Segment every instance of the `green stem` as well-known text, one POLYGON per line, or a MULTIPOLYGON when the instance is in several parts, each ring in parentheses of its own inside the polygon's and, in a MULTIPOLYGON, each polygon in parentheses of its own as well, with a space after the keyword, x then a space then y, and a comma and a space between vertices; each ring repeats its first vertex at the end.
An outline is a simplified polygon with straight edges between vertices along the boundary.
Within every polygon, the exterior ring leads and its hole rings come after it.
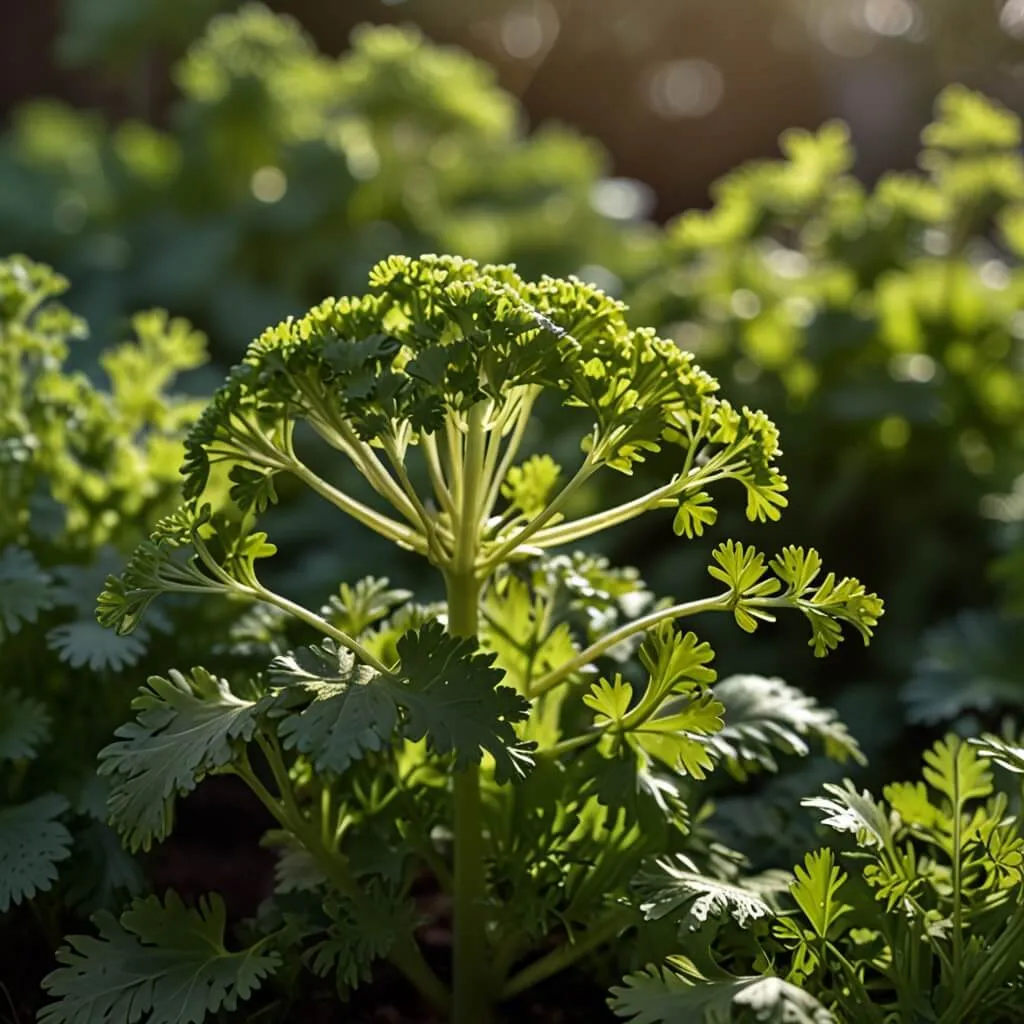
MULTIPOLYGON (((454 873, 453 886, 455 914, 453 963, 454 991, 452 1024, 488 1024, 492 1017, 491 995, 486 984, 489 976, 489 954, 486 921, 486 883, 483 834, 483 815, 479 768, 474 766, 456 773, 453 782, 454 823, 453 836, 454 873)), ((480 401, 469 410, 464 444, 456 435, 455 425, 447 421, 451 457, 463 456, 455 494, 459 509, 451 571, 445 574, 448 609, 448 631, 454 636, 477 638, 479 627, 479 604, 481 583, 474 570, 480 536, 481 500, 487 484, 483 474, 486 440, 486 403, 480 401)))
POLYGON ((732 452, 726 449, 695 470, 691 467, 696 445, 690 445, 683 472, 661 487, 630 501, 598 513, 541 530, 533 536, 532 543, 539 547, 549 548, 575 541, 629 521, 654 509, 676 507, 689 492, 700 490, 719 480, 729 478, 735 470, 723 465, 732 452))
MULTIPOLYGON (((825 942, 826 949, 831 951, 840 964, 846 976, 851 995, 858 1005, 858 1021, 874 1021, 878 1022, 882 1020, 882 1013, 873 1003, 854 967, 835 945, 830 942, 825 942)), ((823 950, 822 955, 822 963, 826 962, 823 950)))
MULTIPOLYGON (((258 736, 258 741, 274 777, 281 799, 275 800, 248 764, 234 768, 282 826, 296 836, 313 857, 326 878, 340 892, 352 900, 357 908, 365 910, 365 897, 343 859, 323 843, 318 830, 302 813, 295 798, 284 759, 276 739, 258 736)), ((391 961, 432 1005, 444 1012, 449 1009, 451 1002, 450 994, 430 968, 412 937, 406 936, 397 940, 388 957, 391 961)))
POLYGON ((534 685, 531 692, 534 697, 542 695, 552 689, 574 673, 592 662, 608 650, 637 633, 646 631, 663 620, 685 617, 709 611, 729 610, 732 591, 718 596, 686 602, 668 607, 627 623, 608 634, 560 666, 539 679, 534 685))
MULTIPOLYGON (((471 579, 475 576, 474 567, 480 537, 482 493, 486 490, 488 482, 484 477, 484 459, 486 439, 484 424, 487 403, 479 402, 469 412, 459 493, 460 505, 458 521, 455 527, 457 533, 453 563, 453 574, 471 579)), ((466 619, 473 629, 463 634, 477 636, 477 620, 476 595, 475 593, 471 620, 466 619)))
POLYGON ((621 908, 616 908, 615 912, 589 929, 580 940, 563 944, 544 956, 528 965, 507 981, 501 992, 501 999, 508 999, 532 987, 547 978, 567 968, 594 950, 612 939, 632 921, 632 914, 624 913, 621 908))
POLYGON ((433 515, 426 509, 414 487, 406 469, 402 455, 395 445, 386 439, 384 443, 386 452, 401 486, 415 509, 427 538, 428 552, 436 565, 444 565, 450 553, 445 545, 451 545, 451 538, 440 531, 433 515))
POLYGON ((463 495, 465 464, 464 449, 464 441, 461 431, 450 414, 445 421, 446 445, 446 463, 447 477, 452 483, 452 495, 456 507, 461 510, 463 506, 463 495))
POLYGON ((418 518, 415 510, 406 496, 378 458, 370 445, 360 439, 348 422, 333 415, 331 410, 318 408, 315 415, 306 418, 321 437, 348 457, 374 490, 387 501, 414 527, 418 525, 418 518))
POLYGON ((500 489, 511 465, 519 451, 527 429, 533 407, 540 390, 537 386, 529 386, 520 399, 518 409, 515 414, 515 423, 501 459, 493 473, 484 504, 484 514, 487 518, 492 514, 500 493, 500 489))
POLYGON ((290 613, 296 618, 306 623, 354 653, 362 661, 388 677, 392 675, 392 671, 359 642, 321 617, 302 606, 260 585, 254 593, 256 598, 290 613))
POLYGON ((488 552, 480 568, 482 574, 488 574, 513 554, 515 550, 542 530, 545 524, 558 515, 576 493, 598 469, 600 465, 591 451, 572 478, 538 516, 504 541, 498 540, 494 549, 488 552))
MULTIPOLYGON (((677 504, 680 495, 689 485, 681 486, 677 479, 645 495, 598 513, 541 530, 535 534, 532 540, 534 545, 545 548, 558 546, 575 541, 628 521, 656 508, 673 507, 677 504)), ((701 482, 697 481, 692 486, 701 486, 701 482)))
POLYGON ((955 767, 954 774, 953 824, 952 843, 952 896, 953 900, 952 927, 952 958, 953 964, 952 977, 956 999, 962 998, 965 982, 963 967, 963 932, 962 849, 963 801, 961 790, 961 777, 959 756, 955 753, 953 761, 955 767))
POLYGON ((382 514, 335 488, 306 467, 303 463, 297 461, 288 467, 290 472, 322 497, 345 513, 381 535, 401 546, 407 547, 421 554, 425 554, 427 549, 424 539, 417 531, 382 514))
POLYGON ((445 477, 435 435, 426 433, 421 436, 421 445, 435 495, 440 505, 453 521, 456 515, 455 505, 445 477))
MULTIPOLYGON (((454 874, 453 885, 455 910, 454 933, 454 996, 452 1024, 487 1024, 492 1018, 491 996, 487 984, 490 968, 488 939, 486 927, 486 884, 483 835, 483 815, 479 771, 477 765, 456 774, 454 780, 454 874)), ((478 623, 479 582, 470 574, 447 577, 449 631, 456 636, 477 636, 478 623)))
POLYGON ((561 741, 550 747, 537 751, 535 755, 549 759, 555 759, 565 754, 589 745, 599 740, 602 734, 602 730, 594 730, 561 741))
POLYGON ((1024 915, 1018 913, 989 949, 984 962, 974 974, 965 988, 946 1009, 940 1018, 940 1024, 960 1024, 964 1021, 972 1019, 972 1012, 978 999, 990 988, 992 975, 1001 970, 1005 971, 1020 959, 1013 954, 1024 935, 1024 915))
POLYGON ((317 475, 303 463, 297 460, 288 467, 292 475, 297 477, 312 490, 345 513, 394 543, 409 548, 422 554, 426 551, 426 546, 418 531, 385 515, 352 498, 317 475))

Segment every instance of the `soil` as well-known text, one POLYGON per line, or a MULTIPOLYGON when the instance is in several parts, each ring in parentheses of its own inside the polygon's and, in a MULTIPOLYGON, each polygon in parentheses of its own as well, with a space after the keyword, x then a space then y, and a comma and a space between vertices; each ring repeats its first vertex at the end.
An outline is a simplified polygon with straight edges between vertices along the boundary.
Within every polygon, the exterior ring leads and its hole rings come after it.
MULTIPOLYGON (((174 833, 154 854, 148 867, 155 892, 173 889, 189 904, 210 891, 220 892, 232 921, 249 917, 272 891, 274 854, 258 844, 269 823, 264 807, 236 780, 224 777, 207 780, 192 797, 181 803, 174 833)), ((30 1024, 42 1000, 38 982, 53 968, 53 949, 68 925, 41 921, 30 906, 13 910, 0 930, 0 1024, 30 1024)), ((287 1021, 315 1024, 446 1024, 443 1018, 426 1008, 413 988, 387 962, 380 965, 371 984, 360 988, 348 1005, 341 1005, 329 990, 311 990, 287 1011, 287 1021)), ((569 970, 502 1006, 498 1024, 611 1024, 615 1019, 605 1004, 605 993, 582 972, 569 970)), ((434 920, 417 936, 427 959, 442 978, 448 971, 451 942, 450 927, 442 906, 429 890, 423 893, 424 908, 434 920)), ((253 1004, 236 1018, 276 1024, 283 1018, 268 1011, 265 1018, 253 1004)), ((83 925, 77 921, 69 926, 78 931, 83 925)))

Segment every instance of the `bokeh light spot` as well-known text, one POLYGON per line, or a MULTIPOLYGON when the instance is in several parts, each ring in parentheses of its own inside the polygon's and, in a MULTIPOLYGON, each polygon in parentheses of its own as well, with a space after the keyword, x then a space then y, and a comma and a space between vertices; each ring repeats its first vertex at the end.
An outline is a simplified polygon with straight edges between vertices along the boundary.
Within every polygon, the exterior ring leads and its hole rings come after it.
POLYGON ((895 380, 903 382, 928 383, 935 377, 937 366, 934 359, 925 353, 904 353, 895 356, 890 360, 889 367, 890 376, 895 380))
POLYGON ((287 190, 287 177, 281 169, 275 166, 265 166, 256 170, 251 177, 250 188, 253 195, 260 202, 271 204, 280 201, 284 196, 287 190))
POLYGON ((611 219, 627 221, 639 220, 649 215, 654 209, 656 199, 653 189, 641 182, 627 178, 609 178, 596 182, 591 191, 590 201, 593 209, 602 215, 611 219))
POLYGON ((546 0, 536 0, 509 10, 502 19, 499 31, 501 46, 510 57, 520 60, 530 60, 543 55, 553 44, 559 32, 560 22, 556 9, 546 0))
POLYGON ((805 276, 809 270, 809 262, 806 256, 801 252, 778 245, 767 254, 766 261, 771 269, 777 276, 788 279, 796 279, 805 276))
POLYGON ((1004 290, 1009 286, 1011 279, 1010 271, 1006 264, 998 259, 991 259, 984 262, 979 269, 979 277, 983 285, 992 290, 1004 290))
POLYGON ((867 27, 864 21, 862 8, 857 4, 830 3, 815 10, 814 31, 823 46, 834 55, 845 58, 857 58, 866 56, 874 48, 876 37, 867 27))
POLYGON ((721 102, 724 92, 724 81, 721 73, 715 65, 701 58, 693 58, 667 62, 656 68, 649 78, 647 91, 650 108, 659 116, 667 119, 698 118, 710 114, 721 102))
POLYGON ((905 36, 914 28, 918 15, 916 5, 909 0, 866 0, 864 8, 864 20, 868 27, 878 35, 893 37, 905 36))
POLYGON ((1024 0, 1006 0, 1000 11, 999 18, 1000 29, 1015 39, 1024 39, 1024 0))
POLYGON ((751 320, 761 312, 761 302, 758 296, 750 289, 742 288, 733 292, 730 302, 733 313, 738 317, 745 320, 751 320))

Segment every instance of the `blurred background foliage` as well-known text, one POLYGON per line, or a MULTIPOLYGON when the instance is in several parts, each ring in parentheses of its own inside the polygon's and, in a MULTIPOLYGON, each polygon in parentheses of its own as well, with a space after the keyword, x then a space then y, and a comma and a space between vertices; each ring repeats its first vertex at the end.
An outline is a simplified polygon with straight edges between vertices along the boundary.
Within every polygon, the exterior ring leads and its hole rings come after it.
MULTIPOLYGON (((1024 270, 1024 171, 1017 111, 1024 100, 1024 1, 1012 0, 714 0, 556 0, 281 2, 266 7, 209 0, 47 0, 19 10, 20 26, 1 41, 0 246, 52 264, 74 283, 66 301, 92 325, 92 342, 75 345, 70 364, 91 372, 135 309, 161 305, 208 333, 213 367, 192 372, 182 386, 207 391, 260 328, 327 295, 359 288, 371 263, 390 252, 448 251, 517 265, 525 276, 575 273, 627 299, 635 317, 696 352, 733 400, 763 407, 780 425, 793 494, 781 525, 758 529, 725 514, 714 531, 774 548, 788 542, 818 546, 837 572, 857 574, 887 599, 889 611, 874 645, 814 664, 799 632, 782 624, 750 641, 700 623, 719 651, 721 671, 776 674, 838 706, 884 778, 949 721, 967 730, 1016 711, 1024 694, 1019 617, 1024 611, 1024 270)), ((288 552, 287 585, 319 598, 342 578, 382 572, 381 552, 358 531, 324 536, 317 507, 285 503, 270 531, 288 552)), ((686 597, 704 587, 707 546, 673 539, 669 519, 614 536, 613 560, 637 564, 654 590, 686 597)), ((553 412, 536 444, 568 460, 553 412)), ((409 565, 384 567, 401 584, 416 581, 409 565)))

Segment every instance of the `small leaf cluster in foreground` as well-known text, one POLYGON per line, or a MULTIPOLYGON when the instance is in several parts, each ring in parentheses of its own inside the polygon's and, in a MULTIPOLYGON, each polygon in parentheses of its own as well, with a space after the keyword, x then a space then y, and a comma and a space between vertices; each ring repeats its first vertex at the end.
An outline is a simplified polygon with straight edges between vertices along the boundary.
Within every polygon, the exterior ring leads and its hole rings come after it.
POLYGON ((775 880, 769 896, 750 880, 739 890, 717 891, 672 860, 637 880, 647 919, 670 919, 677 925, 679 954, 628 977, 613 993, 613 1009, 634 1024, 666 1024, 683 1019, 699 1022, 783 1020, 831 1024, 867 1024, 922 1019, 947 1024, 970 1021, 1009 1022, 1018 1017, 1024 978, 1024 836, 1007 794, 997 788, 989 760, 1016 774, 1024 773, 1024 748, 992 735, 968 742, 951 734, 924 754, 923 779, 886 785, 882 801, 848 781, 826 785, 824 794, 804 801, 848 848, 837 856, 830 845, 807 854, 788 883, 775 880))

